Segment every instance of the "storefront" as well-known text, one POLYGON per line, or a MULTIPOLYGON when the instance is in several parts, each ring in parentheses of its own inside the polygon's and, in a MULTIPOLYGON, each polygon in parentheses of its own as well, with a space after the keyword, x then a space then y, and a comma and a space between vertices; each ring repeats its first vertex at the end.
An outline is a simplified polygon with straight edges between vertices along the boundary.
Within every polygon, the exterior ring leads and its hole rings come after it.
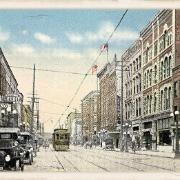
POLYGON ((172 150, 172 146, 173 142, 172 144, 173 139, 171 130, 171 126, 172 122, 171 119, 173 118, 165 118, 163 119, 159 119, 157 122, 157 145, 158 145, 157 149, 160 151, 164 151, 169 152, 167 151, 171 152, 172 150))
POLYGON ((152 132, 151 134, 152 130, 152 121, 150 122, 144 122, 143 125, 144 126, 143 133, 142 142, 142 146, 147 150, 151 150, 152 148, 152 132))

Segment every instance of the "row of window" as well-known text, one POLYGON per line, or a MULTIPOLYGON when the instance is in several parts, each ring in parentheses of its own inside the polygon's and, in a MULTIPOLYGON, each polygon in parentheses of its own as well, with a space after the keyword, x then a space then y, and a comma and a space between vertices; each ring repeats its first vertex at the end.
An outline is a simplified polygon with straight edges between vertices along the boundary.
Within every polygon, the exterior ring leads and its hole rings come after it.
POLYGON ((135 108, 134 105, 132 102, 130 102, 126 104, 125 105, 125 109, 126 119, 128 119, 132 117, 133 116, 137 117, 141 116, 141 98, 139 97, 140 98, 136 98, 135 103, 135 108))
POLYGON ((141 55, 140 55, 132 62, 134 63, 132 63, 125 69, 126 73, 126 77, 127 79, 133 75, 133 73, 134 73, 141 69, 141 55))
MULTIPOLYGON (((158 73, 157 64, 156 66, 155 64, 154 69, 147 69, 144 74, 144 89, 148 88, 148 87, 152 86, 153 82, 154 82, 155 85, 158 81, 157 78, 158 73)), ((160 79, 161 81, 169 77, 170 77, 171 73, 171 64, 172 58, 171 60, 171 55, 169 56, 167 56, 161 60, 160 69, 160 79)))
POLYGON ((132 79, 134 80, 129 81, 126 85, 125 83, 126 91, 126 98, 129 96, 136 94, 140 92, 141 92, 141 75, 140 74, 134 78, 132 79))
POLYGON ((171 87, 166 87, 162 90, 161 90, 160 94, 160 98, 159 99, 156 92, 152 95, 147 95, 144 99, 144 115, 150 114, 154 112, 154 113, 157 112, 158 108, 158 98, 159 100, 160 106, 160 110, 167 110, 171 108, 171 87))
POLYGON ((148 63, 151 59, 152 61, 153 55, 154 57, 157 56, 158 52, 161 52, 172 44, 172 29, 168 29, 170 30, 165 30, 163 34, 159 39, 159 45, 157 40, 154 44, 154 55, 153 53, 153 49, 152 44, 150 47, 148 44, 148 46, 143 54, 143 58, 144 64, 148 63), (159 46, 159 51, 158 49, 159 46))

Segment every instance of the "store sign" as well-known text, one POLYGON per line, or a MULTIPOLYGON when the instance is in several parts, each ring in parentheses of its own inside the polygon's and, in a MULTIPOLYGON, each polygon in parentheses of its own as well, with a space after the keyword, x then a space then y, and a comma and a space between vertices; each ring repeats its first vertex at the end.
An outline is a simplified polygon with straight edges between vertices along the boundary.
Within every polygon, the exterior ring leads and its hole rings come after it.
POLYGON ((21 102, 21 98, 17 95, 15 95, 11 94, 13 95, 9 94, 11 95, 0 96, 0 102, 3 103, 14 103, 21 102))

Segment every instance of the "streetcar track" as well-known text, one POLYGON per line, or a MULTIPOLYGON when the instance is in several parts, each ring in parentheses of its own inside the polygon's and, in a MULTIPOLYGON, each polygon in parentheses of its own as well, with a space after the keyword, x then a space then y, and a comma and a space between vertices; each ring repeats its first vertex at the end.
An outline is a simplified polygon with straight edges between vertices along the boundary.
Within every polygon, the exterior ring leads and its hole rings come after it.
POLYGON ((71 164, 71 165, 76 171, 80 172, 80 170, 75 166, 74 165, 70 160, 65 157, 65 155, 60 155, 63 156, 64 159, 70 164, 71 164))
MULTIPOLYGON (((57 155, 56 156, 56 152, 53 151, 51 147, 50 146, 50 150, 53 152, 58 163, 62 168, 64 171, 66 171, 64 166, 63 165, 60 161, 57 155)), ((62 169, 59 167, 55 167, 59 170, 62 169)))
MULTIPOLYGON (((97 156, 96 154, 96 157, 98 157, 102 159, 105 159, 112 162, 112 163, 119 164, 120 164, 126 167, 137 170, 137 171, 141 171, 142 173, 143 170, 139 168, 133 167, 123 163, 117 162, 112 161, 112 160, 105 158, 100 157, 102 156, 97 156)), ((108 172, 111 172, 109 170, 103 167, 93 163, 93 162, 87 160, 83 158, 82 157, 82 156, 73 155, 80 158, 81 159, 83 159, 88 162, 104 170, 108 172)))
MULTIPOLYGON (((128 161, 127 162, 127 163, 131 162, 142 165, 151 167, 158 168, 164 170, 169 170, 167 171, 175 172, 171 169, 162 167, 154 165, 144 163, 135 161, 134 160, 130 160, 128 161)), ((99 157, 102 159, 104 159, 104 157, 103 157, 99 155, 98 156, 99 157)), ((118 158, 120 157, 114 156, 111 157, 118 158)), ((122 163, 118 162, 117 163, 124 165, 122 163)), ((106 160, 111 160, 106 158, 105 158, 106 160)), ((76 149, 75 151, 77 151, 76 149)), ((97 157, 97 155, 95 156, 97 157)))
POLYGON ((73 154, 72 155, 79 158, 80 159, 82 159, 87 162, 101 169, 102 169, 107 172, 110 172, 108 169, 97 164, 96 164, 93 162, 86 159, 81 156, 73 154))

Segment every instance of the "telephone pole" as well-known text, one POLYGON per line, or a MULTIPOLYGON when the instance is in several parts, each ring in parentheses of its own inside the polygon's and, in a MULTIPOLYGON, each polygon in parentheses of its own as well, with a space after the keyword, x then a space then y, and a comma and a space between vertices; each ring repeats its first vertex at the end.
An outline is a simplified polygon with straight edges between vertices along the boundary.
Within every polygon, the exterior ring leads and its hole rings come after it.
POLYGON ((32 96, 32 113, 31 126, 31 134, 35 133, 34 132, 34 109, 35 95, 35 74, 36 68, 35 70, 35 65, 34 63, 33 74, 33 83, 32 96))

